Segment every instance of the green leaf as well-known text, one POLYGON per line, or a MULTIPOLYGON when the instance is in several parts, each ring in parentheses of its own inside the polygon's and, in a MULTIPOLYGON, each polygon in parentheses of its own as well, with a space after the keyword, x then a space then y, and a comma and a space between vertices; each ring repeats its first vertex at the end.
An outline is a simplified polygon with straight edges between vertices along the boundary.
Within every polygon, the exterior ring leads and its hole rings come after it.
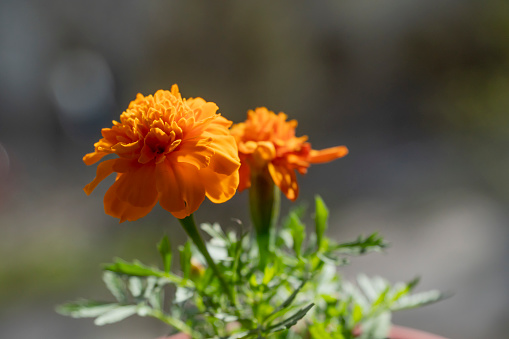
POLYGON ((149 295, 145 294, 145 296, 148 300, 150 304, 154 309, 158 310, 162 310, 163 306, 164 292, 163 288, 159 286, 156 286, 151 292, 149 295))
POLYGON ((314 306, 314 303, 312 303, 307 306, 299 310, 294 314, 286 319, 277 324, 271 326, 266 329, 272 332, 278 331, 286 328, 287 329, 291 328, 293 326, 306 315, 309 310, 314 306))
POLYGON ((147 299, 151 298, 150 297, 154 292, 154 291, 158 286, 158 281, 159 279, 155 277, 147 277, 146 280, 146 285, 143 294, 143 298, 147 299))
MULTIPOLYGON (((379 280, 378 282, 375 281, 382 278, 376 277, 370 278, 363 274, 358 274, 357 281, 363 293, 367 296, 368 300, 372 303, 376 301, 379 297, 380 289, 376 287, 381 285, 379 280)), ((383 284, 382 291, 387 287, 387 284, 383 284)))
POLYGON ((276 272, 276 270, 275 266, 271 266, 273 265, 269 266, 266 266, 264 270, 264 274, 262 282, 263 285, 268 285, 269 283, 273 278, 276 272))
POLYGON ((178 284, 183 284, 187 286, 193 285, 189 281, 183 282, 182 278, 170 272, 165 272, 153 267, 147 266, 136 260, 131 263, 118 258, 116 258, 114 264, 105 264, 103 267, 104 270, 113 272, 119 274, 130 276, 149 277, 151 276, 164 279, 166 281, 178 284))
POLYGON ((193 297, 193 291, 189 290, 189 289, 178 286, 176 290, 175 295, 174 303, 181 303, 193 297))
POLYGON ((390 290, 390 286, 387 286, 378 296, 376 300, 373 302, 372 306, 373 308, 386 303, 387 294, 388 294, 390 290))
POLYGON ((374 233, 366 238, 359 236, 355 241, 332 245, 329 248, 330 251, 334 251, 339 253, 351 255, 359 255, 364 254, 370 252, 379 252, 386 248, 388 245, 383 238, 378 235, 378 233, 374 233))
POLYGON ((316 339, 345 339, 345 338, 341 332, 341 326, 338 326, 338 328, 334 328, 331 332, 331 328, 326 328, 324 324, 316 322, 309 326, 309 331, 311 335, 311 338, 316 339))
POLYGON ((181 332, 188 334, 193 338, 200 339, 204 337, 199 331, 195 331, 184 322, 176 318, 166 314, 159 310, 152 310, 148 315, 156 318, 168 324, 176 329, 181 332))
POLYGON ((181 269, 183 273, 183 278, 185 279, 189 279, 191 270, 191 260, 192 256, 191 243, 190 241, 187 241, 183 247, 180 247, 180 259, 181 269))
POLYGON ((129 278, 129 289, 134 297, 138 297, 141 296, 143 289, 143 285, 141 279, 133 276, 129 278))
POLYGON ((322 250, 324 245, 323 241, 323 237, 325 232, 327 228, 327 222, 329 214, 329 211, 324 202, 320 196, 316 196, 315 201, 315 225, 317 240, 317 249, 322 250))
POLYGON ((122 320, 137 313, 137 305, 124 305, 122 306, 118 306, 96 318, 94 322, 97 326, 101 326, 107 324, 114 323, 122 320))
POLYGON ((171 244, 167 236, 165 235, 158 244, 157 248, 162 258, 164 267, 164 271, 168 273, 171 269, 172 253, 171 248, 171 244))
POLYGON ((115 273, 106 270, 103 274, 103 280, 105 284, 114 297, 116 298, 118 302, 122 303, 126 303, 128 300, 128 292, 126 288, 126 285, 123 279, 115 273))
POLYGON ((273 311, 268 315, 264 321, 264 323, 269 324, 276 319, 284 316, 291 311, 295 309, 296 308, 291 306, 297 295, 301 290, 306 282, 304 280, 299 286, 298 288, 294 290, 292 294, 281 304, 273 311))
POLYGON ((400 287, 397 285, 394 286, 395 290, 391 299, 392 302, 396 301, 402 297, 406 295, 419 283, 420 279, 419 277, 414 278, 414 279, 400 287))
POLYGON ((102 302, 89 300, 77 300, 79 301, 67 303, 60 305, 56 308, 57 313, 75 318, 83 318, 96 317, 101 315, 119 306, 117 303, 106 302, 102 302))
POLYGON ((360 339, 387 338, 390 330, 391 322, 391 313, 387 311, 374 318, 370 318, 364 322, 363 322, 361 326, 363 331, 359 338, 360 339))
POLYGON ((391 311, 397 311, 419 307, 440 301, 448 297, 448 296, 437 290, 430 290, 432 291, 423 292, 415 294, 402 296, 402 297, 395 301, 391 308, 391 311))
POLYGON ((352 311, 352 318, 354 322, 354 323, 358 323, 362 318, 363 314, 362 308, 359 304, 355 303, 352 311))
POLYGON ((136 260, 130 263, 121 259, 117 258, 113 264, 106 264, 102 269, 120 274, 132 276, 146 276, 167 277, 166 273, 161 271, 156 268, 149 267, 136 260))
POLYGON ((275 315, 282 310, 286 308, 292 304, 298 294, 304 286, 306 284, 307 280, 303 280, 300 284, 286 300, 280 305, 275 309, 273 313, 269 315, 269 318, 273 317, 273 315, 275 315))
POLYGON ((321 323, 313 323, 309 328, 309 333, 311 334, 311 338, 316 339, 333 339, 331 335, 329 333, 325 328, 325 326, 321 323))
POLYGON ((296 213, 291 212, 289 217, 290 217, 289 227, 292 235, 293 241, 293 248, 297 256, 300 257, 302 248, 302 245, 305 238, 305 227, 296 213))
POLYGON ((208 234, 213 238, 220 239, 225 241, 229 240, 228 239, 222 230, 220 225, 217 223, 212 224, 212 225, 208 223, 202 223, 200 226, 201 229, 208 234))

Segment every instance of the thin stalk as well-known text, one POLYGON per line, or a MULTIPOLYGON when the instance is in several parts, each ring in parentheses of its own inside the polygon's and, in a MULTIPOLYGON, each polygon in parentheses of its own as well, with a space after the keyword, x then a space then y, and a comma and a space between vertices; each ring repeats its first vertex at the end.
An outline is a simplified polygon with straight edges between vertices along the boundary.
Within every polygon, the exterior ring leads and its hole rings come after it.
POLYGON ((167 315, 162 312, 163 311, 157 310, 152 310, 149 314, 149 315, 158 319, 166 323, 175 328, 179 331, 183 333, 185 333, 189 335, 193 338, 203 338, 202 334, 198 332, 195 331, 187 325, 187 324, 180 320, 167 315))
POLYGON ((178 220, 186 232, 188 236, 192 239, 194 243, 200 252, 204 257, 207 263, 212 269, 214 273, 219 280, 224 290, 227 294, 231 301, 234 306, 235 304, 235 299, 231 289, 224 278, 224 277, 220 271, 210 255, 206 246, 199 232, 194 219, 193 214, 189 215, 189 216, 178 220))
POLYGON ((279 190, 273 181, 267 169, 261 172, 253 171, 251 178, 251 186, 249 192, 249 198, 251 217, 255 230, 260 259, 259 264, 261 271, 265 268, 268 259, 271 254, 272 235, 278 218, 280 205, 280 194, 279 190))

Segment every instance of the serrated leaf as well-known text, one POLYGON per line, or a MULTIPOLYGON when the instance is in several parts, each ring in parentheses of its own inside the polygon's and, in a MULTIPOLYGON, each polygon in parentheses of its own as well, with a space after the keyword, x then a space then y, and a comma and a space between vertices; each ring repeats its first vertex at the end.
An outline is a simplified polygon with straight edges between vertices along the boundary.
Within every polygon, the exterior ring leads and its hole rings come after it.
POLYGON ((152 309, 151 307, 145 304, 139 304, 137 308, 137 315, 141 317, 145 317, 151 315, 152 309))
POLYGON ((217 223, 212 224, 212 225, 208 223, 202 223, 200 226, 201 229, 208 234, 214 239, 220 239, 224 241, 227 241, 228 239, 222 230, 220 225, 217 223))
POLYGON ((164 271, 168 273, 171 269, 172 253, 171 248, 171 244, 167 236, 165 235, 158 244, 157 248, 162 258, 163 263, 164 267, 164 271))
POLYGON ((163 307, 164 291, 160 286, 156 286, 150 295, 146 297, 153 308, 157 310, 162 310, 163 307))
POLYGON ((154 268, 147 266, 136 260, 134 262, 130 263, 121 259, 116 258, 114 264, 106 264, 103 268, 104 270, 111 271, 116 273, 123 274, 131 276, 146 276, 167 277, 166 273, 154 268))
POLYGON ((119 306, 117 303, 105 302, 101 302, 89 300, 77 300, 79 301, 67 303, 60 305, 56 308, 57 313, 75 318, 83 318, 96 317, 101 315, 119 306))
POLYGON ((152 310, 151 314, 148 314, 172 326, 180 332, 188 334, 191 338, 195 338, 200 339, 204 336, 199 332, 195 331, 184 322, 172 316, 168 315, 164 313, 159 310, 152 310))
POLYGON ((122 303, 126 303, 128 299, 128 293, 125 284, 124 280, 115 273, 106 270, 103 274, 103 280, 105 284, 108 289, 117 300, 118 302, 122 303))
POLYGON ((157 285, 157 283, 159 279, 155 277, 148 277, 146 280, 146 285, 143 293, 143 297, 146 299, 150 298, 150 297, 153 293, 157 285))
POLYGON ((137 313, 137 305, 126 305, 124 306, 118 306, 96 318, 94 322, 96 326, 101 326, 107 324, 114 323, 122 320, 137 313))
POLYGON ((392 305, 391 310, 393 311, 397 311, 419 307, 433 303, 437 302, 448 297, 436 289, 431 291, 423 292, 404 296, 400 298, 392 305))
POLYGON ((359 286, 362 290, 362 291, 367 298, 372 304, 379 296, 379 294, 376 289, 372 279, 363 274, 359 274, 357 278, 357 281, 359 286))
POLYGON ((167 281, 178 284, 184 284, 189 286, 192 284, 188 281, 184 282, 183 283, 182 278, 170 272, 168 273, 160 270, 156 268, 145 265, 140 262, 136 260, 131 263, 118 258, 116 258, 114 264, 105 264, 103 267, 104 270, 126 275, 129 276, 150 277, 151 276, 159 278, 162 278, 162 280, 167 281))
POLYGON ((129 289, 131 293, 134 297, 139 297, 141 294, 143 290, 143 285, 141 279, 133 276, 134 277, 129 277, 129 289))
POLYGON ((420 279, 421 278, 417 277, 415 278, 409 282, 401 286, 401 284, 397 284, 394 286, 394 290, 395 290, 391 299, 392 302, 399 300, 402 297, 410 293, 411 290, 419 283, 420 279))
POLYGON ((362 333, 359 337, 359 339, 387 338, 389 334, 391 323, 391 312, 384 312, 376 317, 367 319, 366 321, 362 323, 361 327, 362 329, 362 333))
POLYGON ((293 239, 293 248, 298 258, 301 255, 302 245, 305 238, 305 227, 298 216, 298 215, 291 211, 289 218, 290 218, 289 228, 293 239))
POLYGON ((323 236, 327 228, 327 222, 329 214, 328 208, 326 206, 324 202, 320 196, 316 196, 315 201, 315 229, 317 240, 317 249, 322 251, 324 245, 323 240, 323 236))
POLYGON ((286 328, 287 329, 291 328, 293 326, 306 315, 309 310, 314 306, 314 303, 312 303, 307 306, 299 310, 291 316, 287 318, 279 323, 271 326, 266 329, 272 332, 278 331, 286 328))
POLYGON ((378 233, 374 233, 366 238, 360 236, 354 241, 333 245, 328 246, 330 251, 334 251, 338 253, 350 255, 358 255, 365 254, 371 252, 379 252, 386 248, 388 245, 378 233))
POLYGON ((289 297, 285 299, 285 301, 274 310, 268 317, 268 319, 273 318, 279 316, 281 316, 280 312, 291 305, 295 299, 297 295, 302 289, 306 283, 307 281, 308 280, 303 280, 300 284, 292 293, 289 297))
POLYGON ((181 303, 189 299, 193 296, 193 292, 190 290, 186 288, 181 287, 177 287, 177 289, 175 293, 175 296, 174 303, 181 303))

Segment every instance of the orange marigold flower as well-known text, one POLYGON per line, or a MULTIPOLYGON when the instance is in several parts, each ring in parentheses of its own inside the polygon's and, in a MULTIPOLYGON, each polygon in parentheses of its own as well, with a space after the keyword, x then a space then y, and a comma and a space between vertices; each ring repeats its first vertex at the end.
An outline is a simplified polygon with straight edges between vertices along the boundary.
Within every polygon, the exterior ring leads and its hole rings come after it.
POLYGON ((229 128, 232 122, 217 114, 217 104, 198 98, 182 99, 177 85, 173 85, 171 91, 159 90, 153 95, 145 96, 138 94, 136 98, 120 116, 120 122, 113 121, 113 127, 102 129, 102 138, 95 145, 95 151, 84 156, 83 161, 88 165, 94 164, 108 154, 117 154, 117 158, 103 161, 98 165, 96 178, 83 189, 89 195, 101 181, 114 172, 118 173, 116 179, 103 198, 106 214, 119 218, 120 222, 137 220, 150 212, 157 202, 177 218, 182 219, 196 211, 206 196, 214 203, 221 203, 227 201, 235 194, 239 181, 238 171, 240 164, 235 139, 230 135, 229 128))
POLYGON ((305 175, 310 164, 328 162, 347 155, 348 150, 344 145, 320 150, 312 150, 307 136, 295 137, 295 131, 297 124, 296 120, 287 121, 287 115, 283 113, 276 114, 264 107, 248 111, 248 118, 245 122, 234 125, 231 129, 231 133, 237 141, 241 163, 239 192, 251 186, 251 171, 260 172, 267 168, 271 178, 289 200, 295 201, 299 192, 295 171, 305 175))

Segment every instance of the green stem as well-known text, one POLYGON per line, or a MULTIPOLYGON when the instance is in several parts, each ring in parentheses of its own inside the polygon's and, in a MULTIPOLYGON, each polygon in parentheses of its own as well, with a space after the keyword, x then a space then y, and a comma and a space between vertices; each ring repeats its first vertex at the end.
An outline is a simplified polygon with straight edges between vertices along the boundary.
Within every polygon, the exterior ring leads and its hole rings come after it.
POLYGON ((251 178, 251 186, 249 192, 249 198, 251 217, 256 233, 256 237, 258 246, 260 259, 259 263, 260 269, 264 269, 271 252, 272 234, 276 226, 277 219, 279 214, 280 196, 279 190, 273 181, 267 169, 261 172, 253 171, 251 178))
POLYGON ((167 315, 162 312, 162 311, 153 309, 149 314, 149 315, 158 319, 168 324, 176 329, 181 332, 185 333, 189 335, 193 338, 203 338, 202 334, 200 333, 195 331, 187 325, 187 324, 180 320, 167 315))
POLYGON ((235 306, 235 299, 232 290, 224 278, 224 277, 220 271, 210 255, 206 246, 197 228, 196 224, 194 220, 193 214, 189 215, 189 216, 178 220, 188 235, 192 240, 200 252, 204 257, 207 263, 211 268, 216 276, 219 280, 224 290, 227 294, 231 301, 235 306))

